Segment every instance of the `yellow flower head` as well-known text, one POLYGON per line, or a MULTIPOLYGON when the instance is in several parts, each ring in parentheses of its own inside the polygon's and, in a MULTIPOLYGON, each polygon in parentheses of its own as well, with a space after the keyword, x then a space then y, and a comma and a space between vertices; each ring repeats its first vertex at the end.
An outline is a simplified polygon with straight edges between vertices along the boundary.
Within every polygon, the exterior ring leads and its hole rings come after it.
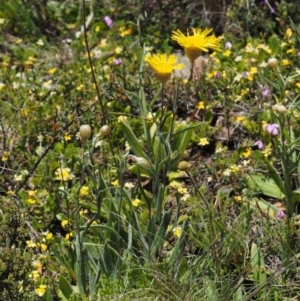
POLYGON ((73 179, 74 177, 74 175, 72 174, 70 169, 68 168, 58 168, 55 172, 56 180, 68 181, 73 179))
POLYGON ((178 226, 174 227, 172 231, 175 237, 179 238, 181 236, 182 230, 181 226, 178 226))
POLYGON ((156 75, 156 77, 161 83, 165 83, 166 82, 170 79, 172 71, 176 69, 181 69, 185 66, 184 65, 183 63, 177 64, 177 58, 175 55, 171 54, 170 55, 164 54, 154 54, 145 57, 145 61, 148 62, 153 69, 156 75))
POLYGON ((186 56, 188 57, 191 62, 193 62, 201 55, 202 51, 207 52, 211 49, 212 50, 219 50, 221 45, 220 44, 222 37, 217 37, 213 34, 209 35, 213 30, 209 28, 205 28, 204 30, 192 28, 193 33, 194 34, 190 36, 188 32, 186 37, 180 30, 174 31, 170 39, 177 41, 179 45, 184 46, 186 56))

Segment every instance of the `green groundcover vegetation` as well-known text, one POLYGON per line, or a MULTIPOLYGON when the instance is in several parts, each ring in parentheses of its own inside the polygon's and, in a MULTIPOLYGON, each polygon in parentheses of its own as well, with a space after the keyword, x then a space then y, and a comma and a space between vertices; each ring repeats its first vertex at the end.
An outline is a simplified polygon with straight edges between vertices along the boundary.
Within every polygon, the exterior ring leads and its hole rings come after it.
POLYGON ((120 0, 65 0, 60 1, 36 0, 0 0, 0 299, 10 301, 174 300, 233 301, 260 300, 300 300, 300 1, 268 0, 260 1, 240 0, 224 1, 150 0, 146 1, 120 0))

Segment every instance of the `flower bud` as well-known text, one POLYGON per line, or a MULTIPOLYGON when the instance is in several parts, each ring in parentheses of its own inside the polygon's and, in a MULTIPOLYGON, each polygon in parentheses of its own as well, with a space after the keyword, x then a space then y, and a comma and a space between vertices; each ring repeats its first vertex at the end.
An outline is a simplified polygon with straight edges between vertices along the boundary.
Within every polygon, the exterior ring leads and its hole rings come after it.
POLYGON ((91 131, 92 133, 90 125, 81 125, 79 131, 79 135, 82 141, 82 142, 86 142, 91 136, 91 131))
POLYGON ((138 157, 133 155, 129 155, 128 158, 133 162, 137 164, 138 166, 146 168, 149 168, 150 166, 149 162, 144 158, 142 157, 138 157))
POLYGON ((185 161, 181 161, 178 166, 178 169, 181 171, 186 171, 190 169, 191 165, 189 162, 185 161))
POLYGON ((101 136, 102 136, 104 137, 109 135, 111 131, 110 127, 107 125, 105 125, 101 127, 99 132, 101 136))
POLYGON ((277 68, 278 66, 278 60, 275 58, 270 58, 268 61, 268 63, 269 67, 273 68, 277 68))
POLYGON ((284 105, 280 104, 274 104, 276 105, 272 106, 272 110, 275 112, 282 114, 286 113, 287 109, 284 105))

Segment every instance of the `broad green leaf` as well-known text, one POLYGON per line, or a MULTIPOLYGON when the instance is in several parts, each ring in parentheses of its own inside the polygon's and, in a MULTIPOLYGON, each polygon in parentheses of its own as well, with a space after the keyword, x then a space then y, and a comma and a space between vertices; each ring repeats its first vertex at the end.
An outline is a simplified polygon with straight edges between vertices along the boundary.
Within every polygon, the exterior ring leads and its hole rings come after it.
POLYGON ((144 154, 141 146, 129 123, 128 120, 123 120, 121 123, 123 130, 124 130, 125 138, 129 144, 134 154, 139 157, 144 157, 144 154))
POLYGON ((188 221, 185 221, 182 227, 182 231, 181 235, 176 242, 174 248, 171 250, 170 255, 168 259, 168 263, 169 267, 174 267, 175 264, 181 259, 184 248, 186 244, 186 234, 188 227, 188 221))
POLYGON ((248 179, 248 182, 250 186, 262 192, 263 194, 273 198, 283 200, 285 197, 284 193, 281 190, 273 179, 269 178, 262 174, 256 174, 254 175, 250 175, 248 179))
POLYGON ((263 211, 266 215, 267 213, 270 217, 274 217, 279 211, 279 209, 270 203, 262 199, 256 198, 250 198, 249 201, 251 207, 256 210, 263 211))
POLYGON ((150 255, 153 256, 154 256, 157 250, 161 247, 164 242, 164 237, 171 220, 172 213, 172 209, 169 209, 164 215, 158 230, 155 235, 154 239, 151 245, 150 251, 150 255))
MULTIPOLYGON (((188 176, 186 172, 184 171, 172 171, 170 172, 169 173, 168 171, 167 176, 170 182, 171 181, 177 179, 184 178, 188 178, 188 176)), ((183 185, 181 184, 180 184, 181 186, 183 185)))
POLYGON ((59 281, 59 288, 63 295, 66 299, 67 300, 68 300, 73 292, 71 285, 66 278, 61 275, 60 274, 59 281))
POLYGON ((47 288, 45 293, 44 294, 42 298, 42 301, 53 301, 53 300, 50 288, 47 288))

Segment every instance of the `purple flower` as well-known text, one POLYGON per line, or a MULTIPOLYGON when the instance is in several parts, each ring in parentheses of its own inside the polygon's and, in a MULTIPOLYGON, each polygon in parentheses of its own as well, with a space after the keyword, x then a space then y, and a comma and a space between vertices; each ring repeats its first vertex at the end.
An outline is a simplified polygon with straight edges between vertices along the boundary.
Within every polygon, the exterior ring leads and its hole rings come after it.
POLYGON ((298 58, 300 58, 300 50, 297 54, 298 58))
POLYGON ((278 212, 277 215, 278 218, 283 219, 285 216, 284 210, 283 212, 282 210, 278 212))
POLYGON ((257 149, 261 149, 260 150, 264 148, 264 145, 262 141, 260 140, 257 141, 253 144, 255 145, 259 148, 257 149))
POLYGON ((112 19, 108 16, 105 16, 103 19, 106 24, 109 28, 112 28, 113 27, 113 23, 112 19))
POLYGON ((232 47, 232 43, 228 41, 225 43, 225 48, 226 50, 230 50, 232 47))
POLYGON ((243 77, 246 78, 251 74, 247 71, 244 71, 242 74, 243 77))
POLYGON ((279 131, 279 125, 277 124, 267 124, 265 127, 266 130, 272 135, 278 135, 279 131))
POLYGON ((117 66, 122 64, 122 59, 114 59, 113 62, 116 66, 117 64, 117 66))
POLYGON ((262 91, 262 96, 265 98, 269 96, 270 92, 271 91, 267 88, 264 88, 262 91))
POLYGON ((216 79, 220 79, 222 77, 221 73, 217 72, 214 74, 214 78, 216 79))

